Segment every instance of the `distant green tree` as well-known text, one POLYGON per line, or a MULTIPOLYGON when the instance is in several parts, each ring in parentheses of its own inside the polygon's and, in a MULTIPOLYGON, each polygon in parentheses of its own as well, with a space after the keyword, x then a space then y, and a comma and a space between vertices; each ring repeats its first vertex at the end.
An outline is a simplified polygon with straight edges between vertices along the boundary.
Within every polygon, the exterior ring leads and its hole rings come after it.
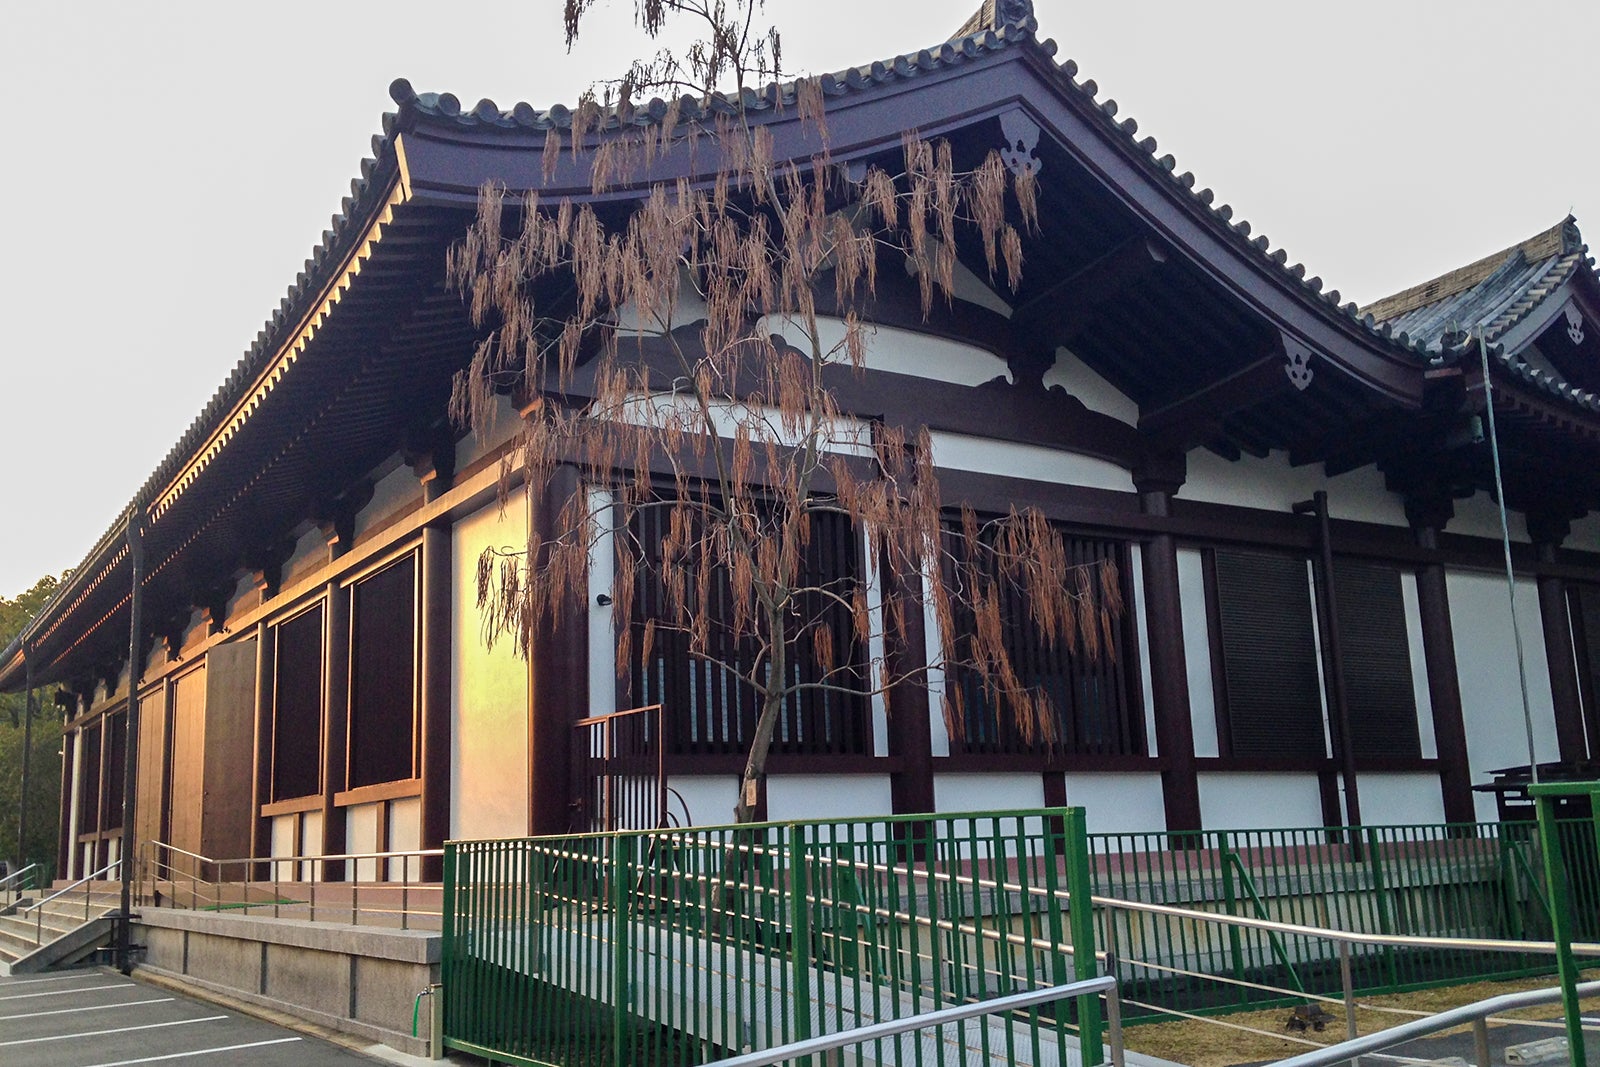
MULTIPOLYGON (((41 689, 35 695, 27 822, 27 839, 19 849, 18 839, 25 732, 26 693, 0 694, 0 858, 40 862, 50 866, 56 852, 61 778, 60 752, 63 725, 50 693, 41 689)), ((61 579, 46 575, 28 590, 12 598, 0 597, 0 648, 7 646, 59 586, 61 579)))

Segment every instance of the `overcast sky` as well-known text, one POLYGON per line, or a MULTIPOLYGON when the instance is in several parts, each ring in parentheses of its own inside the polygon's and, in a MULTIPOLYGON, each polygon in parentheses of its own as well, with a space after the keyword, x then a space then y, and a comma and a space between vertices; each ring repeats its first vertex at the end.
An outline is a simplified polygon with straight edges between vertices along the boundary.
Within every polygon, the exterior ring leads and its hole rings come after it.
MULTIPOLYGON (((0 595, 15 595, 44 573, 75 567, 221 383, 285 292, 368 153, 394 77, 474 101, 564 103, 647 47, 628 27, 634 0, 598 0, 599 15, 571 56, 561 46, 559 0, 487 5, 410 2, 145 3, 81 1, 9 7, 0 49, 8 102, 0 170, 4 260, 0 304, 0 455, 5 456, 6 504, 0 511, 0 595)), ((1599 2, 1557 2, 1169 2, 1036 0, 1040 30, 1138 124, 1260 232, 1349 298, 1364 303, 1516 242, 1574 212, 1600 242, 1599 2)), ((979 0, 767 0, 792 73, 830 71, 938 43, 963 21, 979 0)))

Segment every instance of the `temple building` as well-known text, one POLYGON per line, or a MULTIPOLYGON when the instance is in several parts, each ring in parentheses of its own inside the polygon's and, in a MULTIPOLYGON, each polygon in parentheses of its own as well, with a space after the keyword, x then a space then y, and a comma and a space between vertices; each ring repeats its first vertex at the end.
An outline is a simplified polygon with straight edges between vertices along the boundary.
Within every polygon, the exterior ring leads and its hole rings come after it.
MULTIPOLYGON (((990 285, 981 250, 962 247, 954 300, 923 316, 914 278, 881 270, 865 368, 838 397, 851 419, 930 433, 945 501, 990 513, 1032 505, 1061 529, 1076 559, 1117 561, 1124 605, 1107 655, 1092 663, 1061 650, 1037 657, 1033 677, 1054 692, 1060 730, 1029 739, 993 720, 951 737, 941 702, 965 679, 937 668, 937 618, 881 654, 929 681, 833 701, 780 731, 759 805, 767 819, 1084 804, 1094 831, 1492 820, 1494 796, 1473 791, 1504 766, 1600 759, 1600 281, 1574 220, 1365 308, 1344 301, 1203 187, 1038 36, 1029 4, 1002 0, 949 42, 820 78, 834 159, 848 168, 899 160, 905 129, 948 141, 958 170, 995 151, 1036 175, 1039 227, 1025 235, 1021 286, 990 285), (1533 735, 1527 739, 1497 500, 1506 505, 1533 735)), ((484 183, 630 211, 647 184, 593 192, 590 151, 546 165, 546 138, 570 136, 577 111, 462 103, 403 82, 338 216, 253 344, 61 590, 0 657, 0 692, 51 686, 66 720, 59 875, 87 875, 119 855, 126 746, 137 745, 135 837, 215 858, 425 849, 447 840, 574 830, 585 791, 578 720, 662 702, 670 819, 729 822, 747 738, 737 710, 669 647, 619 681, 611 561, 599 556, 560 626, 520 657, 513 641, 485 644, 475 573, 485 547, 526 544, 573 495, 605 491, 608 473, 568 464, 503 505, 498 491, 529 388, 507 388, 493 433, 469 434, 446 417, 453 375, 468 364, 481 333, 446 275, 446 254, 470 227, 484 183), (136 554, 144 646, 129 664, 136 554), (128 736, 130 676, 136 682, 137 728, 128 736)), ((745 109, 784 160, 815 150, 792 84, 702 106, 745 109)), ((873 584, 917 579, 867 568, 857 534, 846 524, 824 536, 816 564, 873 584)), ((711 181, 704 156, 668 150, 650 164, 650 182, 711 181)), ((582 133, 591 146, 669 114, 658 100, 582 133)))

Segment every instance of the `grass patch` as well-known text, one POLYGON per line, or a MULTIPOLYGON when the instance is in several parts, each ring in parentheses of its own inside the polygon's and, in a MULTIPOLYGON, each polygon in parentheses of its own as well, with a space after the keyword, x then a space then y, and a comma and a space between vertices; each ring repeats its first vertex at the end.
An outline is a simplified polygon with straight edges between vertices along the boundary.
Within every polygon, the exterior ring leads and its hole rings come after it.
MULTIPOLYGON (((1335 1016, 1323 1032, 1291 1033, 1285 1025, 1291 1011, 1287 1008, 1235 1013, 1203 1021, 1183 1019, 1167 1023, 1142 1024, 1124 1030, 1126 1048, 1195 1067, 1225 1067, 1283 1058, 1310 1050, 1311 1045, 1286 1039, 1291 1036, 1326 1045, 1346 1039, 1343 1006, 1329 1003, 1323 1007, 1335 1016), (1268 1034, 1249 1033, 1237 1027, 1248 1027, 1268 1034)), ((1357 997, 1357 1034, 1368 1035, 1412 1020, 1420 1016, 1379 1009, 1397 1009, 1411 1013, 1431 1014, 1503 994, 1554 986, 1554 976, 1497 982, 1478 982, 1403 993, 1357 997)), ((1507 1012, 1496 1017, 1534 1019, 1559 1011, 1559 1004, 1507 1012)), ((1600 996, 1580 1001, 1585 1012, 1600 1010, 1600 996)), ((1584 973, 1583 981, 1600 977, 1600 970, 1584 973)), ((1471 1026, 1462 1026, 1442 1033, 1468 1032, 1471 1026)), ((1552 1030, 1551 1036, 1560 1036, 1561 1031, 1552 1030)))

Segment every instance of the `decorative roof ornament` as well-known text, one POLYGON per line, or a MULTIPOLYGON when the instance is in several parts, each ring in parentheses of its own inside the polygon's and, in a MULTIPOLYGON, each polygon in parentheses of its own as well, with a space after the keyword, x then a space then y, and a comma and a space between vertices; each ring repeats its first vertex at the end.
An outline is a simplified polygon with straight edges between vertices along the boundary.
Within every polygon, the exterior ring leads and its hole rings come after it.
POLYGON ((1567 334, 1573 345, 1581 345, 1584 340, 1584 320, 1581 313, 1575 305, 1569 301, 1565 307, 1564 311, 1567 322, 1567 334))
POLYGON ((1000 121, 1005 143, 999 150, 1003 162, 1013 174, 1031 173, 1035 178, 1042 170, 1044 162, 1034 154, 1041 134, 1040 126, 1019 109, 1015 109, 1000 115, 1000 121))
POLYGON ((1029 31, 1037 28, 1032 0, 984 0, 979 9, 951 36, 953 40, 990 30, 998 30, 1011 26, 1025 26, 1029 31))
POLYGON ((1287 361, 1285 370, 1292 385, 1298 390, 1303 391, 1308 388, 1312 381, 1314 372, 1310 366, 1312 351, 1307 345, 1286 334, 1281 334, 1282 342, 1287 361))

